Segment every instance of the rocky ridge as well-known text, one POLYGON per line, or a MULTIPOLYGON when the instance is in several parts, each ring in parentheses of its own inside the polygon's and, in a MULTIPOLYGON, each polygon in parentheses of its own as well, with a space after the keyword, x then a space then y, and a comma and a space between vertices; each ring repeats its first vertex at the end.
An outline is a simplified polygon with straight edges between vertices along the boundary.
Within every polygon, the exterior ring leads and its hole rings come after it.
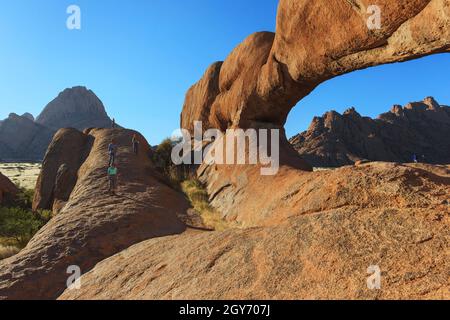
POLYGON ((349 109, 342 115, 334 111, 328 112, 321 117, 314 118, 308 130, 290 139, 290 142, 303 158, 314 167, 336 167, 346 165, 351 165, 358 161, 412 162, 414 154, 420 162, 439 164, 450 164, 450 145, 445 137, 450 136, 450 107, 440 105, 431 96, 421 102, 410 103, 404 107, 396 105, 388 112, 381 115, 376 119, 361 116, 354 108, 349 109))

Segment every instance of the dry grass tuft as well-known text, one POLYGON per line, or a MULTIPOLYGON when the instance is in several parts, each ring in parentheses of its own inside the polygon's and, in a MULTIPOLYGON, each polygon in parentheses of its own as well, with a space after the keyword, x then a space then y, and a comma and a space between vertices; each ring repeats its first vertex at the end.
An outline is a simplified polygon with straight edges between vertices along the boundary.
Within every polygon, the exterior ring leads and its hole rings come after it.
POLYGON ((0 245, 0 260, 2 260, 13 256, 17 254, 20 250, 20 249, 14 246, 4 246, 0 245))
POLYGON ((200 215, 205 225, 209 228, 213 229, 217 231, 221 231, 231 228, 230 224, 225 221, 218 212, 211 207, 208 200, 208 195, 201 182, 194 178, 181 182, 181 187, 183 191, 187 196, 190 201, 192 206, 200 215))

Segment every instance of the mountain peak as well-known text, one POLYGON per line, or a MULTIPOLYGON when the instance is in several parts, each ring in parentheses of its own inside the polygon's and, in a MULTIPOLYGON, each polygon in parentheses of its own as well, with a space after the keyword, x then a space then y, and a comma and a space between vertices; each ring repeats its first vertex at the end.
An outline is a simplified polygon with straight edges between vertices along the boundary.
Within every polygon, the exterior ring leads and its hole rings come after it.
POLYGON ((352 107, 348 109, 344 112, 344 115, 351 116, 355 116, 360 117, 360 114, 356 111, 355 107, 352 107))
POLYGON ((77 86, 63 90, 53 101, 47 105, 37 119, 38 123, 54 129, 58 129, 62 127, 73 127, 80 130, 83 130, 89 127, 108 127, 111 121, 106 112, 103 104, 93 91, 83 86, 77 86))
POLYGON ((397 105, 394 105, 391 109, 391 113, 395 114, 396 115, 402 115, 403 113, 403 106, 399 105, 395 104, 397 105))
POLYGON ((32 121, 36 121, 35 120, 34 116, 30 113, 26 112, 28 113, 24 113, 21 117, 26 118, 32 121))
POLYGON ((439 103, 432 97, 431 96, 426 98, 423 101, 423 103, 430 107, 430 109, 435 110, 439 109, 440 107, 439 103))

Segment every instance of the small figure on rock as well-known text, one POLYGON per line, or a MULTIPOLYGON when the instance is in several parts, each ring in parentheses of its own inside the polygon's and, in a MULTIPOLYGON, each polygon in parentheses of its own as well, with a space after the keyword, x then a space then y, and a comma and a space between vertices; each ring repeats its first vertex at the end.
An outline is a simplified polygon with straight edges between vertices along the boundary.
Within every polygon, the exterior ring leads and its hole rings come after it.
POLYGON ((110 166, 114 163, 115 163, 116 154, 117 150, 117 146, 114 139, 113 139, 109 145, 108 147, 109 161, 109 166, 110 166))
POLYGON ((133 151, 136 154, 134 155, 138 155, 139 151, 139 140, 137 138, 136 134, 134 134, 132 139, 133 151))
POLYGON ((416 154, 413 154, 413 161, 414 163, 418 163, 418 159, 416 154))
POLYGON ((116 123, 115 118, 112 119, 111 128, 114 129, 115 129, 116 125, 116 123))
POLYGON ((111 195, 116 195, 117 181, 117 176, 118 170, 114 163, 112 163, 108 169, 107 173, 108 173, 109 186, 109 190, 108 190, 111 195))

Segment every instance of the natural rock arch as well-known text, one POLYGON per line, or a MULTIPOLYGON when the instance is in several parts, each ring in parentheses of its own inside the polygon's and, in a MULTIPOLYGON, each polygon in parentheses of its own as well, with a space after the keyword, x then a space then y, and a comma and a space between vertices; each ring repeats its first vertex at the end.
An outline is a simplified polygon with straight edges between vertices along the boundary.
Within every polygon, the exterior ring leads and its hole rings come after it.
POLYGON ((216 62, 208 69, 202 79, 188 90, 181 117, 181 128, 192 131, 195 121, 203 121, 203 129, 216 128, 224 131, 229 128, 281 128, 280 155, 280 171, 277 176, 261 177, 258 166, 240 166, 224 165, 210 166, 203 164, 198 172, 199 177, 207 186, 212 204, 230 220, 236 220, 246 226, 262 225, 299 212, 298 188, 299 170, 312 171, 311 166, 304 162, 288 142, 283 128, 290 110, 300 101, 322 83, 337 76, 354 71, 383 64, 406 61, 437 53, 450 52, 450 2, 443 0, 377 0, 382 20, 381 29, 371 30, 367 27, 369 0, 319 0, 315 1, 301 0, 280 0, 277 17, 276 33, 260 32, 251 35, 235 48, 224 62, 216 62), (280 209, 280 203, 286 203, 285 198, 291 202, 280 209), (268 186, 274 191, 268 192, 268 186))
POLYGON ((202 79, 188 90, 181 118, 181 127, 192 130, 194 121, 202 121, 210 127, 225 129, 232 127, 246 128, 273 125, 281 127, 285 124, 289 112, 298 102, 320 84, 332 78, 352 71, 382 64, 405 61, 432 54, 450 51, 450 4, 444 0, 381 0, 376 3, 381 9, 382 26, 380 30, 370 30, 367 26, 369 0, 348 1, 338 0, 281 0, 278 9, 276 33, 262 32, 252 34, 233 51, 224 62, 216 62, 208 69, 202 79))

